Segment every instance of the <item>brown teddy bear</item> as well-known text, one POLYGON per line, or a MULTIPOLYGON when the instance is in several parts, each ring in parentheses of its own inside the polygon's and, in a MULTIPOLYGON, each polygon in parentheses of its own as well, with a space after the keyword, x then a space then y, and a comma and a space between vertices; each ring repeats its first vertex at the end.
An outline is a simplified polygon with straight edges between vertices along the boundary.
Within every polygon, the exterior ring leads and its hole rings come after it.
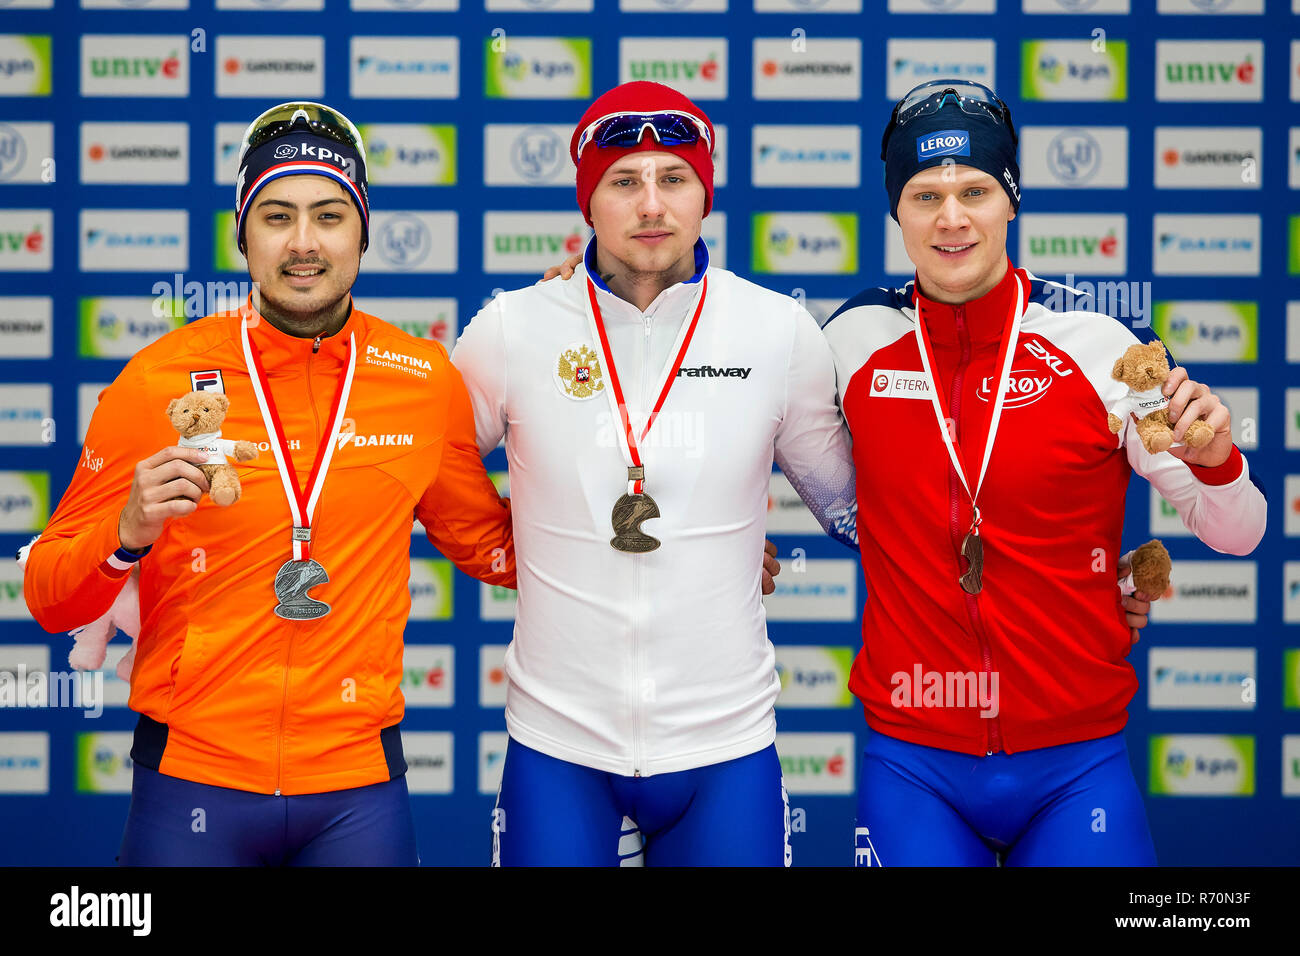
POLYGON ((200 390, 170 401, 166 414, 181 437, 177 445, 207 450, 208 455, 207 463, 198 466, 209 482, 211 499, 219 506, 226 507, 238 500, 242 491, 237 473, 225 456, 230 456, 239 461, 248 461, 258 456, 258 449, 253 443, 246 441, 233 441, 220 438, 220 429, 229 407, 229 400, 224 393, 200 390))
POLYGON ((1126 556, 1130 562, 1130 574, 1121 583, 1121 588, 1130 583, 1135 591, 1143 592, 1152 599, 1161 598, 1169 588, 1172 563, 1168 552, 1159 539, 1152 539, 1126 556))
MULTIPOLYGON (((1170 371, 1163 344, 1157 341, 1146 345, 1132 344, 1112 368, 1112 378, 1129 386, 1128 394, 1107 412, 1110 432, 1118 435, 1132 413, 1141 416, 1136 425, 1138 435, 1145 449, 1152 454, 1165 451, 1173 445, 1172 428, 1167 411, 1169 400, 1161 391, 1170 371)), ((1214 435, 1214 428, 1203 420, 1197 420, 1188 428, 1183 442, 1193 449, 1209 444, 1214 435)))

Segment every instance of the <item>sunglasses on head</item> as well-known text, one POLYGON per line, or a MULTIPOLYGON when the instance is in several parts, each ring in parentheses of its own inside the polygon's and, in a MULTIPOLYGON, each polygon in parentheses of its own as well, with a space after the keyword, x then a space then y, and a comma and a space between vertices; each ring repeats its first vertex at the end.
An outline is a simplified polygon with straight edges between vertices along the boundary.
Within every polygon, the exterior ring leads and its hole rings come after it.
POLYGON ((586 146, 593 144, 600 148, 631 148, 639 145, 646 131, 650 130, 659 144, 667 146, 688 145, 703 139, 712 156, 713 144, 707 125, 693 115, 678 111, 669 110, 644 113, 638 112, 610 114, 599 118, 588 125, 579 136, 576 150, 579 160, 586 146))
POLYGON ((1008 107, 992 90, 974 81, 953 79, 945 79, 927 82, 913 89, 895 105, 888 125, 882 138, 881 159, 886 159, 888 142, 894 131, 923 116, 931 115, 950 104, 971 115, 984 117, 1006 126, 1011 134, 1013 146, 1019 143, 1008 107))

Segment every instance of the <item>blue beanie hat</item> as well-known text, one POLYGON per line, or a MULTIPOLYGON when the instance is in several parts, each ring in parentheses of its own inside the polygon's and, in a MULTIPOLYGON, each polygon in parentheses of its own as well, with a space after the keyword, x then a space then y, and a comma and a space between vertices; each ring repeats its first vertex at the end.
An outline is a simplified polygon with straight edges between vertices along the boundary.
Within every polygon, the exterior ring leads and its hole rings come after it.
POLYGON ((898 221, 897 208, 905 185, 917 173, 930 167, 957 164, 979 169, 993 176, 1008 195, 1014 212, 1020 205, 1019 168, 1016 158, 1016 138, 1013 127, 979 111, 965 111, 949 96, 936 111, 915 118, 900 127, 891 122, 882 144, 882 158, 885 162, 885 185, 889 199, 891 216, 898 221))

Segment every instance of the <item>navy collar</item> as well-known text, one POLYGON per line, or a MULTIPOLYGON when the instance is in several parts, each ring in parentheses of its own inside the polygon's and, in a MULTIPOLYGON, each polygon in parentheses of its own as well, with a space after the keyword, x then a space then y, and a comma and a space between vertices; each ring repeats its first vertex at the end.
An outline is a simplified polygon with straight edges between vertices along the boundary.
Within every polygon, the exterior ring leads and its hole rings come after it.
MULTIPOLYGON (((599 275, 596 264, 596 237, 593 235, 584 252, 584 265, 589 276, 598 290, 614 295, 599 275)), ((696 240, 693 250, 694 254, 695 270, 693 276, 682 283, 687 285, 699 282, 703 276, 709 264, 709 259, 707 247, 702 237, 696 240)))

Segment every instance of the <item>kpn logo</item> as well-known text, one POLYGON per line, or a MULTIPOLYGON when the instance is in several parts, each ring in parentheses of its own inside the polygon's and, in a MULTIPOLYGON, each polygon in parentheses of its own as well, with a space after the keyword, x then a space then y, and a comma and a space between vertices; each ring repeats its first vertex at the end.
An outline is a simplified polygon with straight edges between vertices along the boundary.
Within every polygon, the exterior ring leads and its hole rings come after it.
POLYGON ((50 494, 49 476, 48 472, 24 471, 0 471, 0 532, 40 533, 48 522, 50 494))
POLYGON ((82 358, 129 358, 145 346, 185 324, 185 303, 183 299, 167 298, 160 302, 150 297, 82 297, 79 303, 80 332, 79 353, 82 358))
POLYGON ((0 96, 49 96, 51 92, 51 37, 47 35, 12 35, 0 35, 0 96))
POLYGON ((367 148, 367 172, 372 183, 384 185, 454 185, 456 181, 456 127, 452 125, 426 124, 368 124, 358 127, 367 148))
POLYGON ((1029 100, 1074 101, 1122 101, 1127 99, 1127 45, 1125 41, 1100 37, 1093 40, 1026 40, 1022 42, 1022 99, 1029 100))
MULTIPOLYGON (((1293 275, 1300 275, 1300 215, 1292 215, 1289 219, 1288 233, 1289 237, 1288 248, 1288 274, 1293 275)), ((1300 149, 1297 149, 1297 155, 1300 155, 1300 149)))
POLYGON ((233 210, 217 210, 214 215, 213 250, 215 270, 221 272, 232 272, 247 273, 246 261, 239 249, 235 231, 235 214, 233 210))
POLYGON ((128 793, 131 789, 133 766, 130 755, 134 735, 129 732, 108 732, 104 733, 82 733, 77 736, 76 787, 77 792, 107 792, 128 793))
POLYGON ((858 272, 858 216, 853 213, 776 213, 754 213, 752 220, 752 268, 757 273, 796 274, 849 274, 858 272))
POLYGON ((1177 735, 1152 735, 1149 740, 1149 792, 1154 795, 1181 796, 1249 796, 1255 793, 1255 737, 1248 735, 1181 734, 1177 735))
POLYGON ((1179 362, 1253 362, 1257 361, 1258 303, 1245 301, 1156 301, 1153 308, 1153 328, 1179 362))
POLYGON ((782 646, 776 648, 776 668, 781 684, 781 691, 777 701, 778 707, 825 708, 837 708, 850 706, 853 698, 848 689, 848 679, 855 651, 849 647, 810 646, 806 647, 782 646))
POLYGON ((411 604, 409 620, 450 620, 453 615, 453 571, 450 562, 444 559, 432 559, 412 558, 409 585, 411 604))
POLYGON ((1290 710, 1300 710, 1300 648, 1290 648, 1283 651, 1283 708, 1290 710))
POLYGON ((485 40, 485 95, 490 98, 520 98, 537 99, 588 98, 591 94, 591 42, 589 38, 538 37, 526 38, 495 36, 485 40))

